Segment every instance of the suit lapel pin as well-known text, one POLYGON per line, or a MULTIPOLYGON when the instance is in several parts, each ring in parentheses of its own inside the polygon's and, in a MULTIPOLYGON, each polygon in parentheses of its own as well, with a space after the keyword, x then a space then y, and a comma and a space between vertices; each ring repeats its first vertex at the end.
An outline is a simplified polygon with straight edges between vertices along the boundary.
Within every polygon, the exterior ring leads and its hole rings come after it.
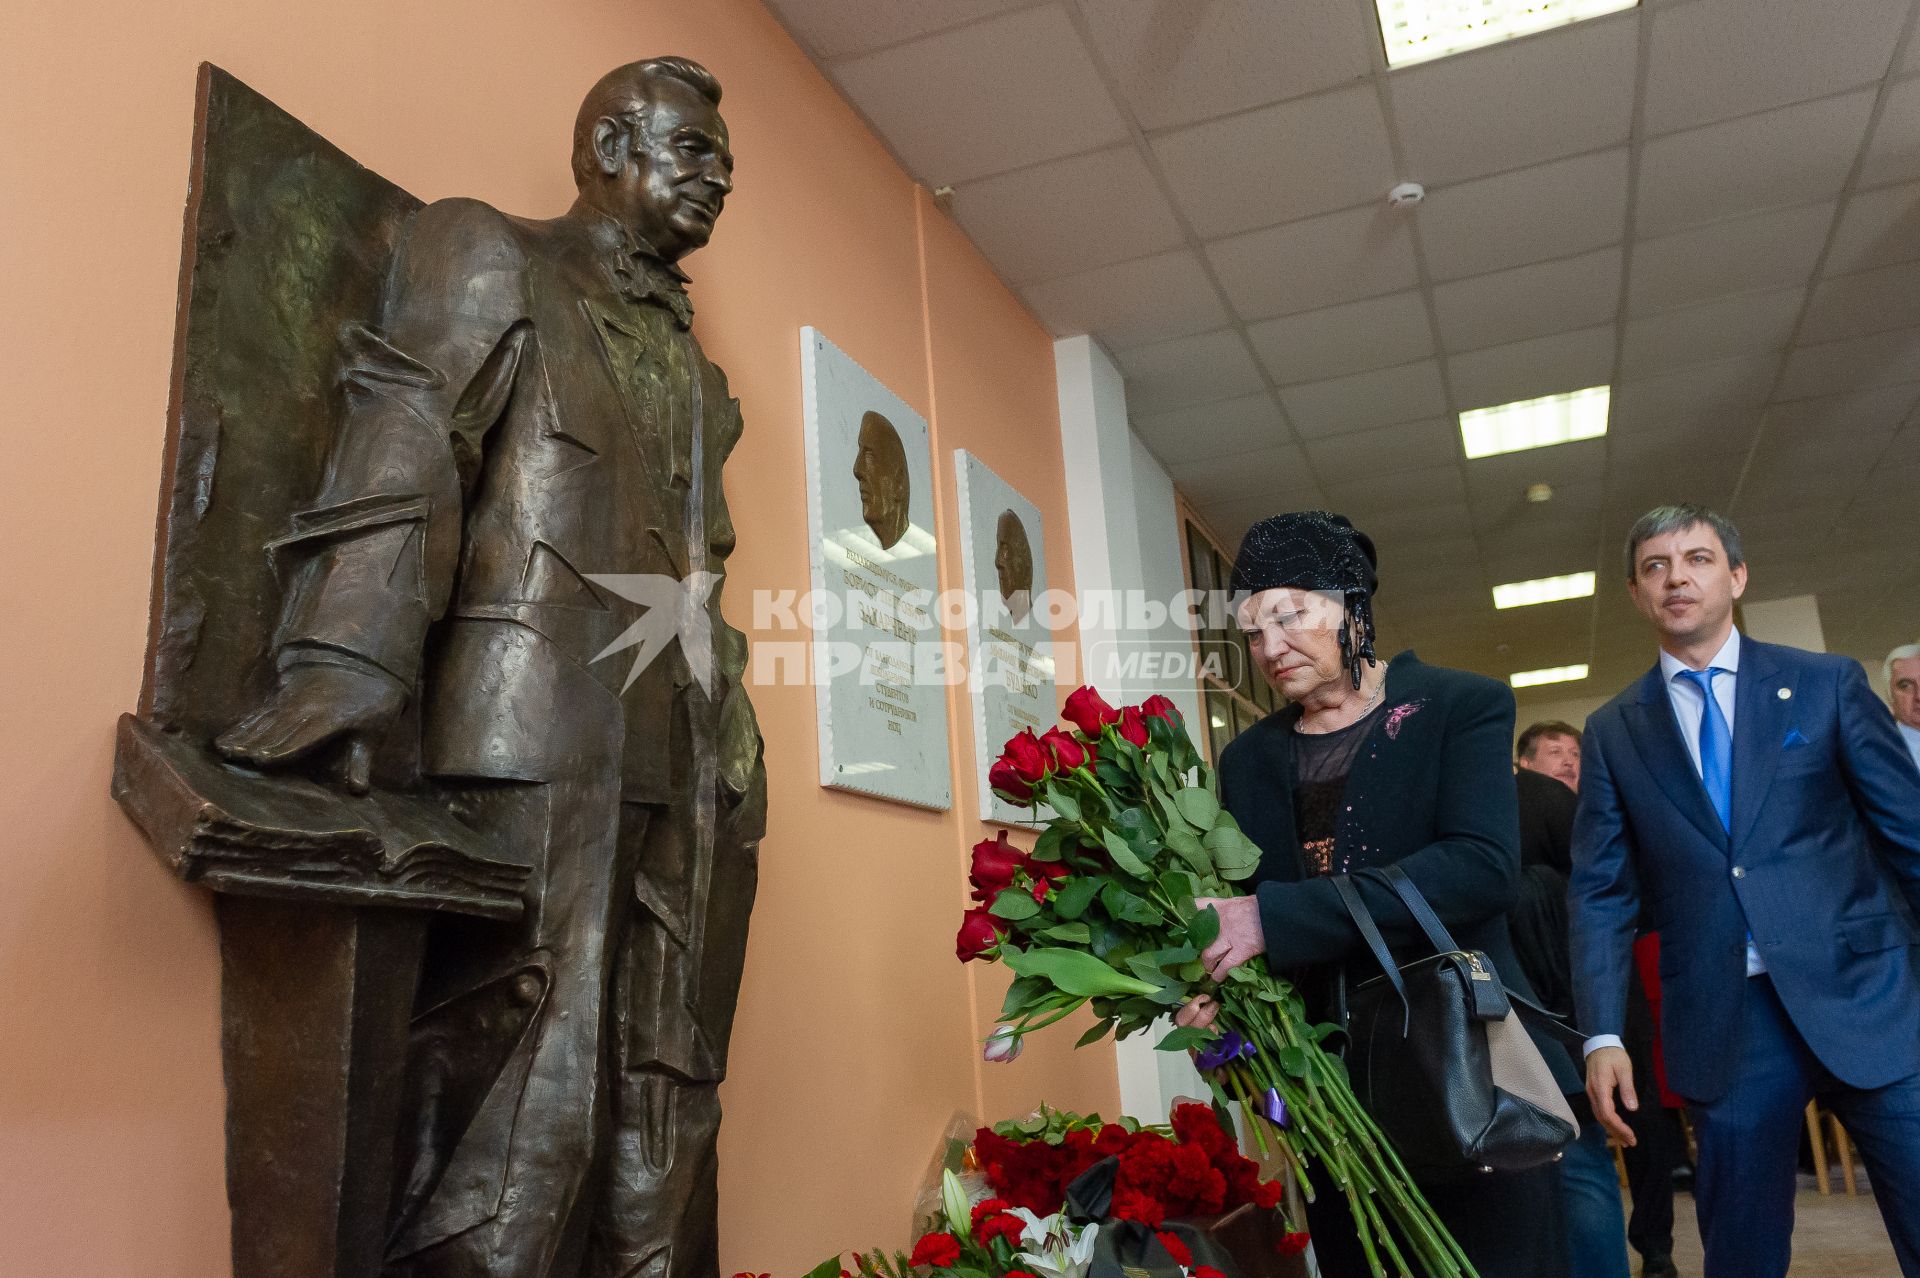
POLYGON ((1790 700, 1792 696, 1792 692, 1790 688, 1783 687, 1778 690, 1777 695, 1780 700, 1790 700))

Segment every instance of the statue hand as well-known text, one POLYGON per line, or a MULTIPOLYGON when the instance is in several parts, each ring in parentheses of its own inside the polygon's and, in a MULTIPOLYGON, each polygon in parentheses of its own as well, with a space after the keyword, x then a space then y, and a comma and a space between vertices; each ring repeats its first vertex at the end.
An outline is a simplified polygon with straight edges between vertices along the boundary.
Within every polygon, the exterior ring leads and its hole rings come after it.
POLYGON ((283 672, 279 686, 266 703, 221 735, 214 743, 217 750, 236 761, 262 768, 284 766, 337 741, 342 749, 341 776, 347 790, 360 795, 369 789, 373 744, 405 704, 406 695, 401 683, 376 668, 357 669, 337 664, 316 662, 291 665, 283 672))

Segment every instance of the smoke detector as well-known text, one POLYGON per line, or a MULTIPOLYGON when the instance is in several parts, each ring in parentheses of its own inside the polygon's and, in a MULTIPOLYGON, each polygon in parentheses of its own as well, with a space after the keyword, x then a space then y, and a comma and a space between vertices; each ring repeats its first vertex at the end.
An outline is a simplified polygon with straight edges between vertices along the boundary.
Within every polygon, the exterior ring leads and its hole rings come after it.
POLYGON ((1389 205, 1396 208, 1410 208, 1422 202, 1426 193, 1423 184, 1412 182, 1403 182, 1393 187, 1388 193, 1387 197, 1389 205))

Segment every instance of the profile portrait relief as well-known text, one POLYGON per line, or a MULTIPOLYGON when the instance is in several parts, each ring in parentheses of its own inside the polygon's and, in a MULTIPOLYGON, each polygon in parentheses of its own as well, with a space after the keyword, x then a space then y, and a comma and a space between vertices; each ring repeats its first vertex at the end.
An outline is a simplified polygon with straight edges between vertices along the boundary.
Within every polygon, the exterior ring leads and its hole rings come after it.
POLYGON ((1025 619, 1030 609, 1034 567, 1031 545, 1023 524, 1015 512, 1009 509, 1002 512, 997 523, 994 563, 999 593, 1006 606, 1011 620, 1017 623, 1025 619))
POLYGON ((874 534, 881 549, 889 549, 901 539, 909 523, 910 484, 905 449, 897 431, 890 421, 878 412, 868 411, 863 415, 858 437, 858 451, 852 472, 858 485, 863 519, 874 534))

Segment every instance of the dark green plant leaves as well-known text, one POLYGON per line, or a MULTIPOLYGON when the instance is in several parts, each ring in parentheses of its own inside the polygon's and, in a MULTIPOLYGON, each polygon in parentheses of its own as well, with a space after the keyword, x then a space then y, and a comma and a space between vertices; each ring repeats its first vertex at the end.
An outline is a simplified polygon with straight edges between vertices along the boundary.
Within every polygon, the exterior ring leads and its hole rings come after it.
POLYGON ((1042 977, 1067 994, 1085 997, 1140 995, 1153 996, 1161 992, 1154 984, 1120 973, 1085 951, 1057 948, 1038 948, 1009 955, 1006 961, 1019 975, 1042 977))

